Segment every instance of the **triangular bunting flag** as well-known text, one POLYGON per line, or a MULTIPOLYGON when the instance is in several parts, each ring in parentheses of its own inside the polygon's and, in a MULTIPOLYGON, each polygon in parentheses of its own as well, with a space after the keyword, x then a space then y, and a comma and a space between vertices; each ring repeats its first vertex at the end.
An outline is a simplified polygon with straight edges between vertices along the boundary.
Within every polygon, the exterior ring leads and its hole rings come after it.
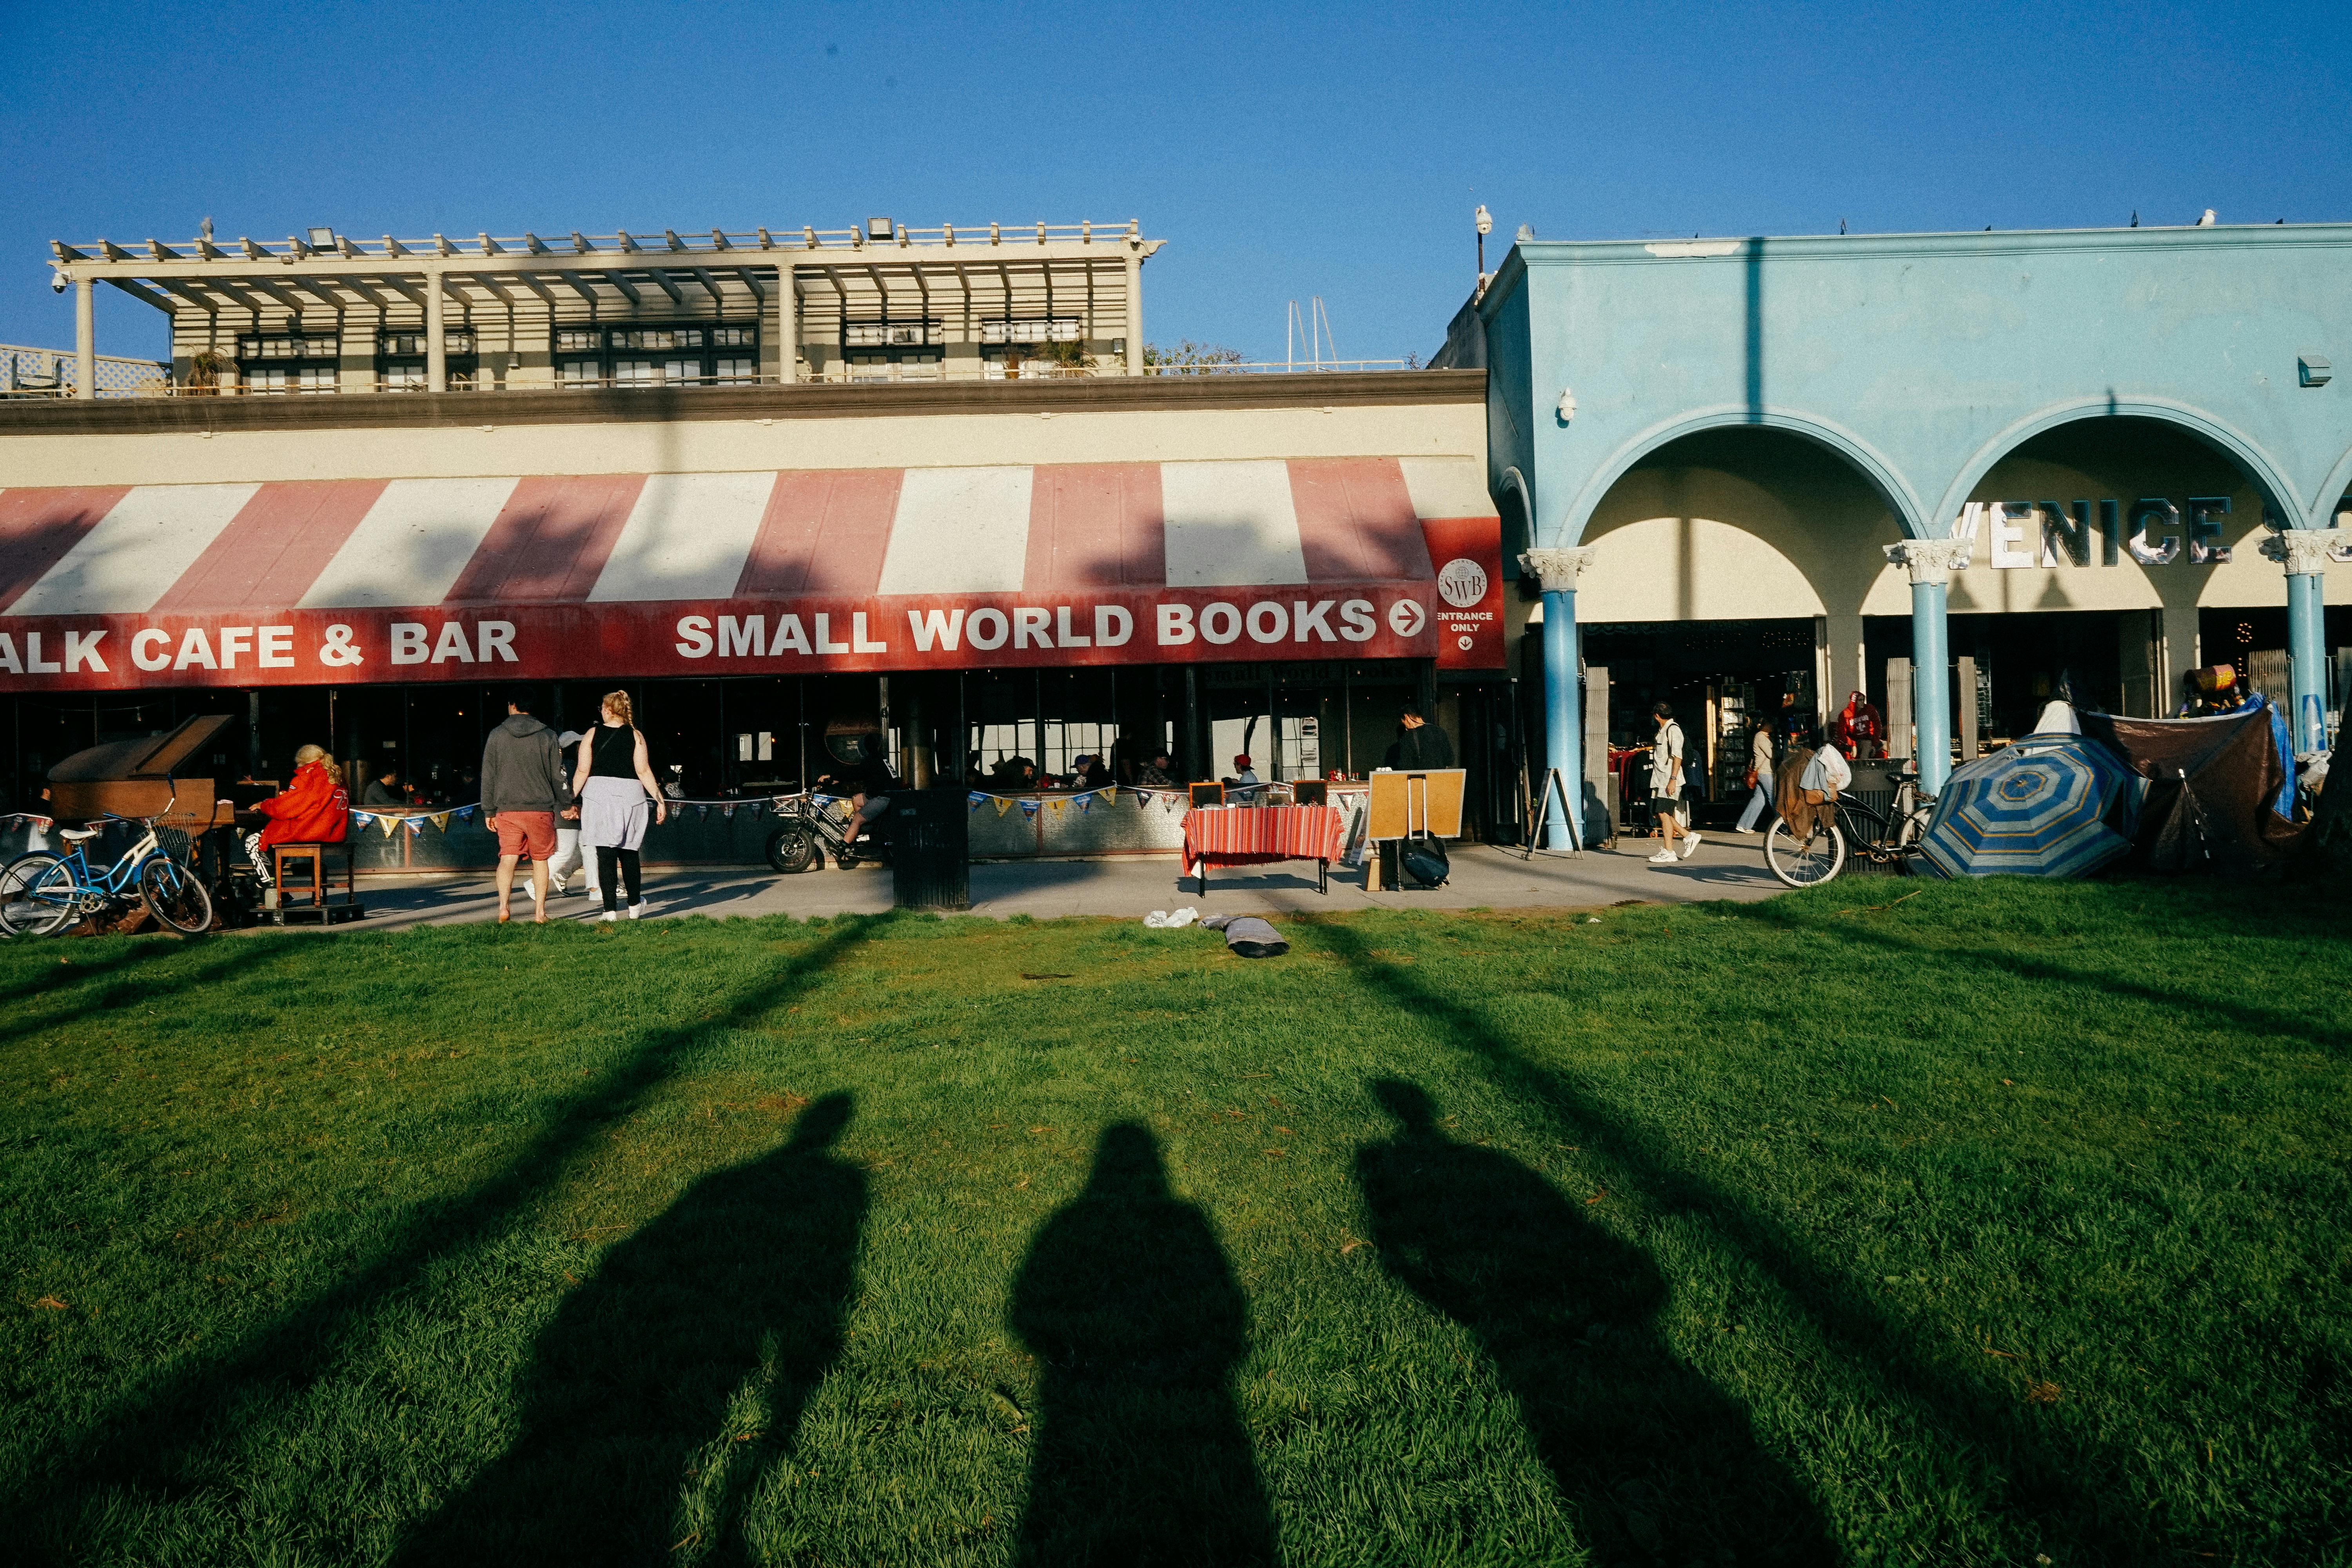
POLYGON ((352 822, 356 825, 363 826, 370 824, 375 819, 373 814, 359 811, 355 811, 351 814, 352 822))
POLYGON ((1053 810, 1058 815, 1063 811, 1066 803, 1063 799, 1055 798, 1049 803, 1053 810))
POLYGON ((1027 800, 1024 800, 1019 803, 1025 816, 1032 819, 1035 817, 1043 802, 1027 800))
POLYGON ((401 819, 391 816, 381 816, 376 819, 385 837, 389 837, 396 834, 399 830, 401 819))
POLYGON ((436 828, 446 833, 452 815, 451 813, 443 813, 434 816, 432 819, 436 828))
POLYGON ((454 815, 461 821, 470 820, 476 813, 477 806, 470 805, 457 810, 454 815))
POLYGON ((993 797, 997 814, 1001 818, 1014 803, 1011 797, 993 797))
POLYGON ((727 804, 722 806, 722 819, 730 820, 735 814, 737 809, 736 805, 732 804, 727 804))
POLYGON ((1118 786, 1111 785, 1103 787, 1100 793, 1107 804, 1115 804, 1118 786))
POLYGON ((412 817, 407 820, 407 826, 413 836, 421 836, 425 824, 425 819, 421 817, 412 817))
POLYGON ((1093 798, 1091 795, 1077 796, 1076 803, 1082 815, 1089 812, 1093 798))

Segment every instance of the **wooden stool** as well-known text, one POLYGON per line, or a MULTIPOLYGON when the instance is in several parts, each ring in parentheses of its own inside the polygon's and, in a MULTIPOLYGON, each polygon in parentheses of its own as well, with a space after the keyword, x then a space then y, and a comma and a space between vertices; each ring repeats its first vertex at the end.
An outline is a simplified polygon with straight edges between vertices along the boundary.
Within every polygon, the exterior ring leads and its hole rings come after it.
POLYGON ((285 903, 287 868, 290 863, 307 864, 310 875, 306 888, 310 896, 310 908, 324 908, 329 886, 324 862, 330 854, 341 852, 345 859, 344 894, 347 904, 355 901, 355 847, 349 837, 340 843, 279 843, 271 847, 271 880, 278 891, 280 907, 285 903))

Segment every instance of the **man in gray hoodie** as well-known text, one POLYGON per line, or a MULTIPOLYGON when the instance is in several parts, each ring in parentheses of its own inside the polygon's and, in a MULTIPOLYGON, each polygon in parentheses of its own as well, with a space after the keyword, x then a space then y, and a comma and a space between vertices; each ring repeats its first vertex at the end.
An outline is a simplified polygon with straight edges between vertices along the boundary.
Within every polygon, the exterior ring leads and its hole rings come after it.
POLYGON ((517 862, 527 854, 530 858, 535 923, 545 923, 549 877, 548 863, 556 851, 556 817, 577 816, 565 774, 562 748, 554 732, 528 713, 527 698, 509 701, 509 717, 492 731, 485 746, 480 779, 481 803, 486 826, 499 838, 497 879, 499 923, 508 922, 517 862))

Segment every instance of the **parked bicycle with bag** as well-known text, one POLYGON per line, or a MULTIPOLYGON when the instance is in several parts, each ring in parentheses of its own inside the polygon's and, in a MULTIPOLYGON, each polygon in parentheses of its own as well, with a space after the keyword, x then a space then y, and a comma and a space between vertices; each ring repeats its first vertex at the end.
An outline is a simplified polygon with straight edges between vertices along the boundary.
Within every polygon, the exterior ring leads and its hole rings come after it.
MULTIPOLYGON (((156 834, 155 820, 107 816, 99 821, 141 822, 144 833, 111 866, 94 869, 87 857, 87 846, 102 829, 96 826, 61 828, 57 836, 68 847, 64 854, 40 850, 19 858, 0 873, 0 935, 52 935, 83 919, 139 900, 165 929, 185 935, 200 934, 213 924, 211 897, 194 871, 165 852, 156 834)), ((175 793, 159 816, 168 816, 176 800, 175 793)))
MULTIPOLYGON (((1935 807, 1935 797, 1917 792, 1916 767, 1889 774, 1897 793, 1892 810, 1884 810, 1845 794, 1853 774, 1834 746, 1824 746, 1805 763, 1792 795, 1782 796, 1782 814, 1775 817, 1766 837, 1765 858, 1773 876, 1792 889, 1817 886, 1837 878, 1853 855, 1904 871, 1922 849, 1922 841, 1935 807)), ((1793 755, 1786 765, 1799 766, 1793 755)))

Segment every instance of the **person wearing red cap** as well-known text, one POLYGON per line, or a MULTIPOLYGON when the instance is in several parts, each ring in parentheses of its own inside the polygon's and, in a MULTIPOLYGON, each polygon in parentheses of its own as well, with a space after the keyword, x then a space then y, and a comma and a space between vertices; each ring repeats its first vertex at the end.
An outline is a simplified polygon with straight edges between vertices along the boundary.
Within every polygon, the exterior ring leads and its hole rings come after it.
POLYGON ((1257 786, 1261 782, 1254 771, 1250 756, 1245 753, 1239 753, 1233 758, 1236 774, 1230 782, 1236 786, 1257 786))

